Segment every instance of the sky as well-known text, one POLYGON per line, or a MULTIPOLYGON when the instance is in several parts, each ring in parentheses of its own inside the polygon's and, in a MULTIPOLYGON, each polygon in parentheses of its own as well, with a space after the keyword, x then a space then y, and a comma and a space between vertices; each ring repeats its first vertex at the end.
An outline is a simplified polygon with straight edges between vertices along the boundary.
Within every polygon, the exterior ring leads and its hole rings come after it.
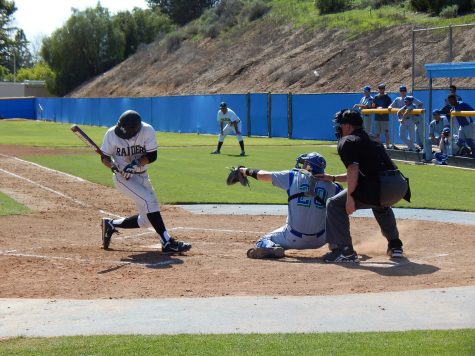
POLYGON ((75 8, 83 10, 89 7, 95 7, 98 1, 113 14, 123 10, 131 10, 135 7, 146 8, 147 6, 146 0, 52 0, 14 0, 17 10, 14 14, 15 21, 12 23, 16 26, 23 29, 28 40, 31 42, 39 41, 43 37, 51 35, 54 30, 61 27, 71 15, 71 8, 75 8))

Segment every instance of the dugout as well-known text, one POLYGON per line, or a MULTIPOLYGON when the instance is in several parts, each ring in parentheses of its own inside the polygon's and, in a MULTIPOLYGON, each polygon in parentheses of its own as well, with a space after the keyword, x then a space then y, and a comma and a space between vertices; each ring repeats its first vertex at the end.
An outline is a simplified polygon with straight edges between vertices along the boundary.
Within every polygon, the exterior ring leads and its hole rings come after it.
MULTIPOLYGON (((427 114, 429 121, 426 120, 424 126, 424 137, 428 136, 427 135, 427 130, 428 122, 430 122, 433 108, 433 79, 438 78, 448 78, 475 77, 475 62, 455 62, 450 63, 438 63, 426 64, 424 65, 427 75, 429 82, 429 101, 427 114)), ((424 145, 424 153, 427 158, 431 155, 430 148, 424 145)))

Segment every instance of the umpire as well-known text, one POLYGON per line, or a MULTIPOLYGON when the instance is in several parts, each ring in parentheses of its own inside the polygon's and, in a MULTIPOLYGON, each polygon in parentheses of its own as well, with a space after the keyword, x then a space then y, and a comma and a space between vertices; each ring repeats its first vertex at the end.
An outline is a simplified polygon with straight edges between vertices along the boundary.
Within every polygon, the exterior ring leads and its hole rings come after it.
POLYGON ((349 217, 355 210, 371 208, 384 236, 388 241, 387 255, 394 258, 403 257, 403 242, 399 239, 399 235, 394 214, 391 206, 402 199, 410 200, 410 191, 408 181, 397 168, 388 155, 381 143, 370 139, 367 133, 362 129, 363 121, 361 116, 357 111, 346 109, 335 114, 334 123, 338 140, 338 153, 347 170, 346 173, 335 176, 324 174, 318 175, 321 179, 329 181, 347 182, 349 187, 327 201, 326 224, 326 235, 331 251, 324 256, 324 261, 330 263, 359 262, 357 253, 353 250, 349 217))

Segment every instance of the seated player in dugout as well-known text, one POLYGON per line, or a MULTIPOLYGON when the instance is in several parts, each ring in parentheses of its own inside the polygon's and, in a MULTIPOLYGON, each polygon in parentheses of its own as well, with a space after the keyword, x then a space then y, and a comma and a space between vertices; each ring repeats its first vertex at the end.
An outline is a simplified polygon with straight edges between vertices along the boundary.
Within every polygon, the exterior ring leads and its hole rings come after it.
POLYGON ((141 120, 140 114, 132 110, 128 110, 121 115, 116 125, 108 129, 104 137, 101 149, 103 153, 101 160, 104 165, 112 170, 112 177, 115 188, 120 192, 134 201, 139 214, 124 218, 112 219, 102 217, 102 243, 104 249, 108 249, 110 244, 112 235, 118 232, 117 228, 125 229, 146 228, 152 226, 161 239, 163 253, 182 253, 191 249, 191 244, 177 240, 169 235, 161 215, 159 203, 155 196, 154 190, 148 176, 147 169, 148 165, 156 161, 158 147, 154 128, 141 120))
POLYGON ((323 156, 316 152, 297 156, 295 168, 288 170, 271 172, 263 170, 243 167, 239 168, 242 174, 260 181, 271 183, 275 186, 286 191, 288 202, 288 215, 285 225, 263 236, 257 241, 255 246, 247 251, 247 256, 254 259, 265 258, 281 258, 285 255, 284 251, 290 249, 317 249, 326 244, 325 223, 325 212, 326 200, 343 190, 341 186, 333 182, 324 182, 315 178, 315 174, 321 174, 325 172, 326 162, 323 156))

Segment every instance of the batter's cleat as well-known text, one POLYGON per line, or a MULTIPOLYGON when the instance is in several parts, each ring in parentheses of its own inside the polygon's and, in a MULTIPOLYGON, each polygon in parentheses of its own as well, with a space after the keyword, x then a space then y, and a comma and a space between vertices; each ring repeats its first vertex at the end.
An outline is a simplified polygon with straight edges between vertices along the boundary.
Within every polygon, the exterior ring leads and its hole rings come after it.
POLYGON ((245 154, 246 156, 245 151, 241 151, 240 156, 245 156, 245 154))
POLYGON ((285 255, 284 248, 280 247, 281 246, 277 246, 275 247, 265 248, 261 248, 257 247, 249 249, 247 252, 247 257, 253 259, 274 258, 281 258, 285 257, 285 255))
POLYGON ((162 245, 162 252, 167 253, 182 253, 187 251, 191 249, 192 245, 188 243, 174 239, 175 238, 170 238, 168 242, 164 245, 162 245))
POLYGON ((211 152, 211 154, 220 154, 220 151, 218 150, 214 150, 216 151, 211 152))
POLYGON ((391 257, 392 258, 403 258, 404 256, 402 247, 398 247, 400 248, 388 248, 387 253, 387 255, 391 257))
POLYGON ((329 263, 359 263, 359 261, 358 256, 354 250, 343 250, 336 248, 330 252, 324 255, 323 258, 324 262, 329 263))
POLYGON ((102 218, 102 224, 101 222, 102 232, 102 241, 103 249, 108 249, 110 244, 111 238, 114 233, 119 233, 112 224, 112 219, 104 218, 102 218))

